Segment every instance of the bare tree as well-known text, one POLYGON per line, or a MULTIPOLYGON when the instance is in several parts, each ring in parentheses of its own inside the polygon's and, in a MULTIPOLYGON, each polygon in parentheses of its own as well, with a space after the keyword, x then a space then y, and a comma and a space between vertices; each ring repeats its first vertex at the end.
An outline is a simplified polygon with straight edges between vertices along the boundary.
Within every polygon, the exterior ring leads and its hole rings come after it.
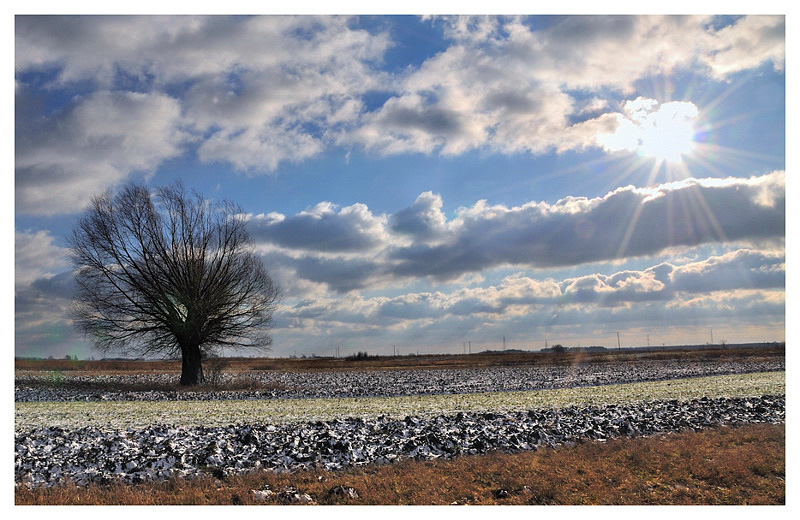
POLYGON ((76 327, 93 337, 95 346, 103 351, 120 350, 142 356, 157 354, 182 358, 181 385, 195 385, 203 382, 202 359, 221 346, 268 348, 272 341, 268 331, 280 292, 255 252, 239 207, 227 202, 213 204, 196 193, 188 194, 180 183, 152 191, 141 185, 129 184, 115 194, 109 192, 94 198, 72 234, 70 243, 77 274, 78 293, 73 306, 76 327))

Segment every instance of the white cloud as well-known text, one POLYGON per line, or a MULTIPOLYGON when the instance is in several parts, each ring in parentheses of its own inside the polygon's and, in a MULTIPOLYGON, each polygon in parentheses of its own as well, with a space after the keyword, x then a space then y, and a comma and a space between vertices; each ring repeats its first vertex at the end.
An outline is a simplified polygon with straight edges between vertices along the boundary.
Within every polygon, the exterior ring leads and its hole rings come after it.
POLYGON ((68 250, 54 244, 54 238, 48 231, 42 230, 34 232, 28 231, 23 232, 15 231, 14 257, 15 263, 15 290, 29 286, 38 279, 51 277, 69 266, 68 250))
POLYGON ((427 19, 442 22, 445 38, 461 43, 484 44, 498 38, 497 32, 501 25, 498 17, 482 15, 483 16, 445 16, 427 19))
POLYGON ((715 75, 722 78, 740 71, 758 67, 765 62, 771 62, 776 70, 784 70, 785 64, 785 16, 750 16, 739 19, 735 24, 727 26, 712 33, 710 51, 701 59, 711 67, 715 75))
POLYGON ((226 42, 231 54, 240 57, 230 68, 211 75, 200 76, 188 92, 185 101, 186 116, 195 132, 209 135, 199 149, 200 158, 205 161, 229 161, 239 169, 255 173, 274 171, 283 161, 299 161, 318 154, 342 131, 355 122, 361 110, 360 97, 364 92, 383 86, 383 75, 369 66, 369 61, 380 57, 388 43, 385 37, 349 28, 343 18, 274 18, 254 19, 244 23, 243 33, 226 42), (263 52, 253 52, 251 46, 263 40, 263 52), (270 56, 269 60, 260 59, 261 54, 270 56))
POLYGON ((17 205, 25 213, 54 214, 79 211, 90 195, 127 179, 133 171, 151 171, 162 162, 185 152, 189 143, 196 143, 201 161, 227 161, 239 169, 254 173, 274 171, 283 161, 301 161, 319 153, 357 118, 361 109, 360 94, 383 85, 386 77, 372 66, 390 44, 387 36, 351 28, 349 19, 341 17, 131 17, 127 16, 29 17, 16 17, 15 66, 18 74, 39 70, 56 73, 46 88, 68 92, 77 85, 84 92, 87 85, 100 90, 78 98, 60 112, 42 113, 38 100, 25 101, 26 85, 17 80, 17 205))
POLYGON ((442 235, 446 229, 446 218, 441 210, 443 203, 441 196, 428 191, 419 195, 413 205, 390 216, 389 224, 393 232, 412 237, 416 240, 423 241, 434 240, 442 235))
POLYGON ((88 80, 109 87, 121 71, 134 77, 151 75, 154 81, 161 84, 195 78, 223 75, 240 70, 268 70, 283 65, 300 69, 307 65, 332 67, 337 65, 350 66, 344 73, 352 73, 358 66, 350 60, 373 59, 379 56, 389 43, 385 36, 371 36, 365 31, 350 29, 347 17, 277 16, 240 17, 232 16, 20 16, 15 19, 16 71, 57 65, 60 69, 56 82, 63 83, 88 80))
POLYGON ((180 154, 187 135, 180 128, 181 115, 178 101, 166 95, 99 91, 83 99, 79 99, 62 113, 42 119, 29 127, 20 129, 16 137, 16 183, 15 187, 17 210, 22 213, 55 214, 79 212, 89 201, 91 196, 114 184, 124 180, 133 171, 151 171, 162 161, 180 154))
POLYGON ((677 67, 691 63, 700 51, 698 42, 703 38, 708 17, 660 16, 568 16, 560 19, 544 30, 534 32, 517 23, 512 32, 514 41, 521 49, 523 63, 534 65, 545 80, 572 89, 595 89, 602 87, 631 91, 634 81, 646 75, 669 73, 677 67))
POLYGON ((265 125, 239 129, 219 130, 204 141, 198 149, 198 156, 203 162, 227 161, 240 171, 274 171, 281 162, 300 162, 321 152, 324 147, 320 140, 295 128, 283 128, 265 125))

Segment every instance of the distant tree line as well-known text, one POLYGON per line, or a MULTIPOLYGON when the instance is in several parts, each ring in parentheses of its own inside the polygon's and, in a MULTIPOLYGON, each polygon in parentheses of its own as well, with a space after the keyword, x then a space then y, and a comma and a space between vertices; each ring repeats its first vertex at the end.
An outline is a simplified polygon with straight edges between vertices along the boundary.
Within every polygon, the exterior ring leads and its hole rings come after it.
POLYGON ((566 347, 560 344, 556 344, 551 347, 541 349, 541 352, 545 352, 560 353, 571 351, 584 351, 589 352, 598 351, 602 351, 609 350, 605 347, 601 346, 575 347, 566 347))
POLYGON ((378 357, 376 356, 371 356, 366 352, 362 352, 360 351, 355 354, 348 356, 347 360, 364 360, 370 357, 378 357))

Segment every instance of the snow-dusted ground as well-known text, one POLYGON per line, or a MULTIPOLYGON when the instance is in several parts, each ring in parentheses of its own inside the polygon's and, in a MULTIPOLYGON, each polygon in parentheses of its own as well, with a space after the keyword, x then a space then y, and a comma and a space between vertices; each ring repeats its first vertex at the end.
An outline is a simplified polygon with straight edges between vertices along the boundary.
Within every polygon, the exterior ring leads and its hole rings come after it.
POLYGON ((652 434, 728 424, 763 422, 779 423, 785 421, 785 396, 763 397, 677 400, 596 407, 545 409, 505 413, 460 413, 427 418, 422 417, 390 418, 347 418, 286 425, 252 424, 211 427, 172 427, 155 425, 140 429, 110 430, 94 427, 67 429, 52 427, 39 428, 15 434, 15 480, 17 485, 44 486, 54 485, 67 478, 79 484, 117 479, 127 482, 211 473, 217 477, 257 469, 280 471, 310 468, 338 469, 371 463, 386 464, 401 458, 426 459, 484 453, 490 450, 521 451, 585 440, 652 434))
POLYGON ((102 390, 69 390, 68 381, 98 382, 112 386, 116 384, 135 384, 145 388, 150 383, 176 383, 176 374, 105 376, 71 376, 68 372, 58 376, 64 384, 62 388, 43 388, 35 382, 54 377, 50 375, 32 375, 18 376, 15 380, 15 401, 160 400, 197 400, 385 396, 471 393, 501 391, 517 391, 604 385, 609 384, 661 380, 712 375, 751 373, 786 370, 784 358, 765 361, 733 361, 690 363, 678 361, 641 361, 613 364, 593 364, 570 366, 535 366, 409 370, 311 372, 257 372, 241 375, 224 375, 226 379, 247 377, 275 390, 235 392, 118 392, 102 390))
MULTIPOLYGON (((20 428, 15 431, 15 485, 50 486, 68 479, 80 484, 118 479, 127 482, 211 473, 217 476, 261 469, 280 471, 316 467, 335 469, 371 463, 385 464, 401 458, 437 458, 496 450, 519 451, 589 439, 604 439, 622 435, 646 435, 725 424, 761 422, 779 423, 785 420, 785 395, 756 395, 745 397, 707 397, 518 411, 464 411, 404 417, 378 415, 276 424, 246 421, 224 426, 189 426, 148 423, 147 427, 55 426, 20 428)), ((83 401, 85 406, 102 406, 91 401, 123 400, 127 401, 198 400, 197 407, 202 410, 202 400, 380 396, 475 393, 582 387, 727 374, 784 371, 783 359, 761 362, 684 363, 677 361, 646 361, 561 367, 499 367, 464 369, 286 373, 268 372, 248 374, 279 389, 259 392, 116 392, 45 388, 36 384, 37 376, 18 376, 15 383, 16 401, 83 401)), ((129 383, 172 382, 176 376, 112 376, 81 380, 85 382, 129 383)), ((81 403, 62 403, 72 407, 81 403)))

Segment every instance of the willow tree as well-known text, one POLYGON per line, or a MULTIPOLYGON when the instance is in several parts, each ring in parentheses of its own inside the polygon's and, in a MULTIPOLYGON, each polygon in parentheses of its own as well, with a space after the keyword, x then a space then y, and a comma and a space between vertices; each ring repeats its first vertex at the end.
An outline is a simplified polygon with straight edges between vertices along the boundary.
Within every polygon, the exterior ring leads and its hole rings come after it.
POLYGON ((153 190, 131 183, 115 193, 109 192, 94 198, 72 234, 70 241, 78 288, 73 307, 76 327, 91 336, 96 347, 104 352, 114 351, 141 356, 163 355, 182 358, 181 385, 195 385, 203 382, 202 359, 223 346, 268 349, 272 342, 269 331, 279 291, 254 249, 239 207, 228 202, 212 203, 196 193, 189 194, 180 183, 153 190))

